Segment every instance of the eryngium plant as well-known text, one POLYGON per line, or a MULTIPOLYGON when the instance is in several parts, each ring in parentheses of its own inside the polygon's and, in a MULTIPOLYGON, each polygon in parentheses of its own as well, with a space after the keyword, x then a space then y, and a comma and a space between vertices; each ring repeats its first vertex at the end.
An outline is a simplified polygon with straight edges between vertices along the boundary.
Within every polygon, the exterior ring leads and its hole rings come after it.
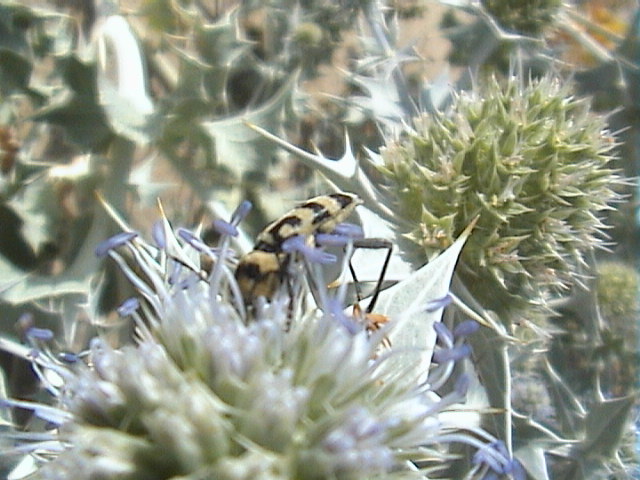
MULTIPOLYGON (((291 298, 286 289, 270 303, 257 304, 253 315, 244 309, 238 287, 226 263, 229 258, 228 236, 237 233, 234 223, 243 215, 235 215, 235 221, 215 224, 223 239, 219 249, 212 249, 191 233, 181 229, 176 237, 166 221, 155 230, 156 248, 131 233, 120 234, 97 247, 97 253, 117 260, 145 300, 129 299, 119 312, 135 319, 139 343, 114 350, 102 338, 93 341, 85 362, 66 354, 63 362, 44 345, 53 337, 41 329, 31 329, 29 336, 34 343, 34 364, 48 388, 59 399, 58 409, 8 400, 6 404, 28 408, 57 426, 49 436, 25 436, 33 451, 51 454, 38 471, 37 478, 118 479, 316 479, 425 478, 427 464, 445 460, 433 447, 458 440, 479 448, 474 470, 481 476, 490 471, 523 475, 520 465, 503 454, 499 443, 477 427, 466 427, 474 433, 461 433, 441 414, 463 400, 468 383, 464 377, 442 398, 431 389, 434 382, 444 384, 457 360, 468 356, 469 348, 462 342, 474 329, 456 329, 453 333, 440 323, 437 331, 444 346, 437 348, 428 381, 416 355, 407 348, 380 350, 386 332, 372 333, 343 311, 343 303, 323 289, 320 277, 315 279, 320 290, 321 305, 298 309, 298 298, 291 298), (215 265, 209 276, 199 271, 199 254, 211 257, 215 265), (133 269, 121 254, 123 250, 136 261, 133 269), (63 380, 55 385, 47 380, 55 372, 63 380), (421 469, 408 460, 421 461, 421 469), (404 362, 388 362, 401 356, 404 362)), ((303 244, 307 261, 330 258, 303 244)), ((304 270, 291 271, 294 291, 298 291, 304 270)))
POLYGON ((457 95, 446 113, 416 117, 412 129, 383 149, 380 170, 387 183, 388 202, 397 214, 399 230, 405 253, 414 262, 423 262, 447 246, 475 217, 479 217, 477 225, 463 252, 462 267, 458 271, 467 285, 486 306, 502 313, 521 311, 522 307, 540 304, 549 293, 565 289, 579 274, 586 251, 600 245, 602 224, 599 216, 617 196, 613 188, 619 180, 611 166, 615 141, 606 128, 605 118, 591 113, 588 100, 571 96, 569 88, 550 76, 524 83, 513 76, 504 82, 491 77, 475 90, 457 95))
POLYGON ((609 322, 617 325, 616 332, 622 332, 626 331, 631 332, 638 329, 637 320, 640 309, 640 301, 638 297, 640 289, 640 276, 633 266, 621 262, 607 261, 599 264, 597 270, 597 287, 596 291, 600 310, 604 318, 609 322))

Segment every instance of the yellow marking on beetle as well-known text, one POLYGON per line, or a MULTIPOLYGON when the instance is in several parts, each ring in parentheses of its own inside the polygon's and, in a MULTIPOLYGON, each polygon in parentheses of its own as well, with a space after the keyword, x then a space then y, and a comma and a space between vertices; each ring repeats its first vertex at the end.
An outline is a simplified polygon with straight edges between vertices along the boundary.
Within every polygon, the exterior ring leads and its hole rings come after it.
POLYGON ((274 251, 281 251, 281 245, 287 239, 297 235, 309 236, 315 233, 327 233, 333 231, 337 225, 345 220, 362 201, 356 196, 348 193, 336 193, 316 197, 308 200, 297 206, 277 220, 268 225, 257 237, 255 250, 274 251))
POLYGON ((312 198, 300 204, 277 220, 271 223, 257 236, 256 243, 253 250, 241 258, 235 272, 235 276, 246 304, 250 305, 260 295, 270 300, 286 279, 290 256, 282 251, 282 242, 299 234, 308 237, 316 233, 328 233, 334 230, 337 225, 345 220, 361 202, 357 196, 349 193, 335 193, 312 198))
POLYGON ((253 300, 262 295, 266 298, 270 298, 281 284, 284 276, 284 269, 287 255, 283 253, 276 253, 254 250, 243 256, 236 269, 235 276, 245 303, 250 304, 253 300))

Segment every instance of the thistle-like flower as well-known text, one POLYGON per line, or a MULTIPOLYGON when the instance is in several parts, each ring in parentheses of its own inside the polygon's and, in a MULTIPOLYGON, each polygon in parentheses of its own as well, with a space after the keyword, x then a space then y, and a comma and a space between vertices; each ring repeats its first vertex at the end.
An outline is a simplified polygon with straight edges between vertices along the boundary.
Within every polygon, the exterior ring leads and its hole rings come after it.
POLYGON ((638 297, 640 289, 640 275, 632 266, 619 262, 610 261, 599 264, 597 270, 597 286, 596 291, 600 310, 604 318, 610 323, 614 325, 613 330, 634 337, 633 332, 637 332, 637 317, 640 310, 640 301, 638 297))
POLYGON ((539 35, 552 24, 558 12, 562 6, 561 0, 535 0, 531 1, 511 0, 481 0, 481 3, 484 8, 502 28, 510 32, 514 32, 522 35, 535 36, 539 35))
POLYGON ((413 130, 385 146, 380 169, 386 180, 387 203, 396 212, 399 235, 406 256, 415 263, 422 263, 448 245, 475 217, 479 217, 477 225, 463 252, 461 274, 467 285, 486 306, 500 313, 521 312, 523 307, 543 302, 548 293, 564 289, 576 279, 586 251, 601 244, 603 226, 599 216, 618 195, 613 190, 619 179, 610 165, 616 141, 606 128, 605 118, 590 112, 588 100, 570 96, 569 86, 549 77, 532 80, 526 85, 514 76, 503 82, 491 77, 474 91, 457 95, 446 113, 415 118, 413 130))
POLYGON ((120 234, 99 246, 96 253, 109 256, 119 263, 140 294, 139 299, 125 301, 119 312, 132 317, 137 327, 137 344, 113 350, 102 338, 93 340, 85 361, 76 357, 64 362, 41 346, 52 338, 34 329, 34 363, 38 371, 56 373, 56 386, 43 374, 43 380, 58 401, 57 408, 8 400, 5 404, 32 409, 57 427, 47 437, 26 435, 31 452, 40 451, 37 478, 180 479, 327 479, 424 478, 432 462, 444 461, 441 448, 448 442, 463 441, 482 451, 482 459, 476 462, 475 472, 512 471, 514 461, 502 450, 491 447, 496 441, 476 426, 460 432, 444 413, 464 400, 467 384, 463 377, 442 397, 432 390, 446 383, 456 362, 470 353, 463 339, 476 329, 472 323, 451 333, 443 326, 437 327, 441 345, 436 348, 427 383, 419 359, 410 350, 381 347, 386 332, 371 333, 358 319, 346 314, 340 298, 325 290, 321 277, 311 279, 319 289, 317 302, 307 309, 301 297, 291 298, 292 291, 302 296, 305 277, 321 271, 314 259, 329 260, 303 244, 290 255, 305 255, 305 262, 294 262, 287 274, 295 285, 283 289, 269 302, 258 302, 247 311, 231 270, 230 236, 237 233, 235 226, 246 211, 245 207, 228 222, 214 224, 223 238, 218 248, 209 248, 197 236, 183 229, 175 234, 166 221, 153 230, 156 245, 148 244, 134 234, 120 234), (200 255, 210 256, 214 266, 209 275, 199 270, 200 255), (126 248, 137 265, 133 269, 117 251, 126 248), (41 460, 45 446, 49 461, 41 460))

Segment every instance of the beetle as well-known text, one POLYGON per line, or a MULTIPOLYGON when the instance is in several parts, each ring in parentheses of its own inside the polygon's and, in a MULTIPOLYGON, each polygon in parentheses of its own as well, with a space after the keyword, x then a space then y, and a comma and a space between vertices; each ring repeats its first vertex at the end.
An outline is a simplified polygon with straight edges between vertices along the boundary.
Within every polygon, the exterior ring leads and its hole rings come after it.
MULTIPOLYGON (((254 248, 240 259, 235 272, 235 277, 246 305, 250 306, 257 298, 262 297, 270 300, 279 288, 286 282, 291 258, 291 254, 283 251, 283 242, 295 236, 309 237, 317 233, 330 233, 354 211, 362 202, 356 195, 342 192, 314 197, 298 205, 278 219, 270 223, 258 234, 254 248)), ((388 240, 372 238, 355 240, 354 248, 377 249, 387 249, 387 254, 372 296, 367 307, 363 310, 360 306, 362 298, 356 273, 349 261, 349 267, 356 289, 357 302, 353 306, 353 318, 364 325, 370 334, 384 326, 389 320, 388 316, 372 312, 382 286, 391 255, 392 245, 388 240)), ((382 340, 382 346, 391 346, 387 337, 382 340)))
POLYGON ((250 305, 260 296, 270 300, 276 292, 286 281, 291 255, 283 251, 282 245, 286 240, 298 235, 309 237, 317 233, 330 233, 353 212, 356 207, 362 203, 359 197, 350 193, 340 192, 315 197, 301 203, 278 219, 269 224, 258 234, 253 250, 242 257, 236 268, 235 277, 246 305, 250 305))

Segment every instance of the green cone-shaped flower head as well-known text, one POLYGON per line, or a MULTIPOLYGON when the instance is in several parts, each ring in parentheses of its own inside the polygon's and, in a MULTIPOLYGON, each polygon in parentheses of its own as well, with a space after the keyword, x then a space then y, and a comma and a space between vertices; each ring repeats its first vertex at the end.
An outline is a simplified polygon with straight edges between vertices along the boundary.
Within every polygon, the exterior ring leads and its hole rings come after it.
POLYGON ((542 301, 548 292, 566 288, 576 276, 586 251, 600 243, 602 224, 598 217, 617 196, 611 188, 619 181, 610 165, 616 141, 606 129, 605 118, 591 113, 587 100, 570 96, 569 87, 552 78, 545 77, 525 85, 515 77, 502 82, 492 77, 474 91, 457 95, 447 113, 417 117, 413 129, 383 148, 381 170, 387 181, 387 201, 393 205, 404 253, 415 263, 422 263, 450 244, 456 236, 478 216, 478 223, 464 250, 459 271, 468 286, 486 306, 503 313, 542 301))
POLYGON ((602 315, 607 321, 618 325, 617 331, 634 331, 637 327, 637 316, 640 309, 640 301, 639 297, 640 287, 640 276, 633 266, 620 262, 609 261, 598 264, 597 273, 597 294, 598 302, 602 315))
POLYGON ((551 24, 562 5, 561 0, 482 0, 481 3, 486 10, 502 28, 508 31, 530 36, 537 36, 551 24))

